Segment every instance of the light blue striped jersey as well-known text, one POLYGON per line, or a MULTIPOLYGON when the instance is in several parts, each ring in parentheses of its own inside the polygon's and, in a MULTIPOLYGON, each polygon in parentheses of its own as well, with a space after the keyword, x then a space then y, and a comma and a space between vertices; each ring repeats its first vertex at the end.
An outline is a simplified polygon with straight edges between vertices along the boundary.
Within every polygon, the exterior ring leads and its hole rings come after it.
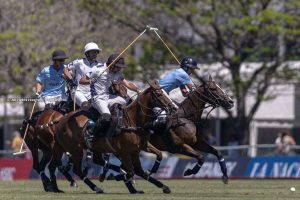
POLYGON ((43 85, 42 93, 42 97, 47 96, 54 96, 61 95, 65 94, 65 82, 62 76, 64 68, 64 65, 62 65, 57 71, 53 65, 50 65, 46 67, 37 75, 36 81, 43 85))
POLYGON ((160 80, 159 81, 160 86, 168 93, 174 89, 187 84, 191 83, 191 81, 189 75, 181 68, 174 70, 168 74, 160 80))

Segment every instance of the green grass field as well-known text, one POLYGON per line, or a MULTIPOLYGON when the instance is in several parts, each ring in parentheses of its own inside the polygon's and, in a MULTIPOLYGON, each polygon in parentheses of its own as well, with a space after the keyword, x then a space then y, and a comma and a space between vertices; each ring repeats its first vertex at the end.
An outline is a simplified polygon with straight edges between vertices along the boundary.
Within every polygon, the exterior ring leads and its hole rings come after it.
POLYGON ((146 200, 160 200, 179 199, 186 200, 190 199, 213 200, 221 199, 236 200, 274 200, 278 199, 282 200, 295 199, 300 199, 300 180, 230 180, 229 184, 225 185, 219 180, 200 180, 163 180, 163 182, 171 188, 172 192, 171 194, 163 194, 161 190, 153 186, 142 180, 137 180, 135 186, 138 189, 142 189, 146 194, 136 194, 132 195, 127 192, 122 182, 108 181, 101 183, 95 180, 93 181, 104 190, 106 194, 96 194, 87 187, 86 187, 82 181, 78 181, 79 188, 71 188, 65 180, 58 181, 59 188, 66 192, 57 194, 53 193, 47 193, 42 190, 42 186, 40 180, 28 181, 0 181, 0 200, 7 200, 17 199, 32 200, 36 199, 43 200, 65 200, 74 199, 87 200, 94 199, 117 200, 133 199, 146 200), (295 192, 291 192, 289 188, 293 186, 297 188, 295 192))

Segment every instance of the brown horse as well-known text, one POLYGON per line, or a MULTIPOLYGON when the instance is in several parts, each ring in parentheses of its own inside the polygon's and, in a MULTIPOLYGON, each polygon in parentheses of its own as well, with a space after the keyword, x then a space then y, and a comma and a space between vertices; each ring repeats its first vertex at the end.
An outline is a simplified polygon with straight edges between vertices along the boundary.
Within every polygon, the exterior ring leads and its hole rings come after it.
MULTIPOLYGON (((21 130, 21 135, 24 136, 24 132, 28 123, 29 123, 29 127, 26 136, 25 141, 32 154, 33 162, 33 167, 41 177, 44 189, 47 192, 51 191, 52 192, 60 192, 57 188, 53 188, 56 184, 52 182, 56 180, 50 177, 53 177, 55 172, 55 167, 54 169, 49 166, 50 180, 45 174, 45 170, 46 166, 50 161, 53 155, 54 137, 55 130, 53 124, 57 123, 58 120, 62 117, 65 112, 57 108, 50 108, 43 111, 39 111, 34 113, 31 120, 24 120, 21 130), (42 152, 42 157, 39 162, 39 150, 43 151, 42 152)), ((60 170, 61 172, 67 179, 71 183, 70 186, 76 186, 76 182, 69 173, 65 170, 60 170)))
MULTIPOLYGON (((139 158, 139 153, 143 146, 146 146, 149 136, 144 126, 152 117, 152 109, 155 107, 161 107, 169 111, 173 110, 173 105, 169 98, 164 95, 157 82, 149 82, 150 87, 140 94, 138 96, 136 100, 134 101, 124 109, 123 125, 121 134, 109 138, 105 137, 97 137, 92 141, 91 150, 98 155, 102 153, 112 153, 118 156, 122 162, 121 167, 125 173, 123 177, 126 183, 130 182, 134 172, 138 175, 148 180, 148 174, 143 171, 139 158)), ((59 154, 65 151, 69 152, 71 154, 74 165, 73 169, 74 173, 80 177, 91 189, 97 193, 103 193, 102 189, 99 188, 87 178, 85 173, 81 170, 83 151, 86 147, 84 136, 89 114, 79 109, 78 111, 72 112, 63 117, 57 125, 57 134, 55 135, 56 141, 54 150, 55 149, 57 153, 53 154, 56 156, 53 163, 59 166, 59 154)), ((132 189, 130 193, 136 193, 136 189, 132 189)), ((167 186, 162 184, 161 188, 165 189, 167 186)))
MULTIPOLYGON (((200 152, 204 152, 213 154, 218 158, 221 169, 223 173, 222 179, 224 183, 228 182, 227 168, 223 157, 220 152, 207 143, 203 138, 197 126, 199 123, 204 109, 210 107, 215 108, 220 106, 229 109, 233 107, 233 101, 210 77, 208 82, 203 81, 203 85, 199 86, 180 104, 176 115, 173 115, 172 119, 168 119, 167 127, 163 130, 155 131, 155 133, 150 136, 150 143, 161 151, 167 151, 171 153, 176 153, 185 155, 196 158, 198 162, 193 169, 189 169, 184 172, 185 177, 186 176, 197 173, 200 169, 204 161, 203 157, 200 152)), ((156 154, 157 158, 154 165, 151 170, 151 173, 155 173, 159 166, 162 156, 157 153, 156 149, 152 149, 150 145, 145 151, 156 154)))

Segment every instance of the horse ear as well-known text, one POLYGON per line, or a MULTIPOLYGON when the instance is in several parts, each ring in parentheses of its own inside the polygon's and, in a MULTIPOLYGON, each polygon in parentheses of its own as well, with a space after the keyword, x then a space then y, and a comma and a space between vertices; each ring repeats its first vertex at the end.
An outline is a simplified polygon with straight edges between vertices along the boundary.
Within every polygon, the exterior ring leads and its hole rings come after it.
POLYGON ((153 88, 159 87, 158 86, 158 81, 154 80, 150 80, 149 82, 148 80, 148 84, 153 88))
POLYGON ((212 82, 213 80, 211 75, 209 75, 209 81, 212 82))

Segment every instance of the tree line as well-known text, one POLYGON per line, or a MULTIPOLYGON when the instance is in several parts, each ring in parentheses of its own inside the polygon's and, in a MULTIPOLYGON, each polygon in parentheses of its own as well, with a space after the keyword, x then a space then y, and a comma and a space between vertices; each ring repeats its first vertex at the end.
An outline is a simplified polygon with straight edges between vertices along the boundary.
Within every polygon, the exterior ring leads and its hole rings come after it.
MULTIPOLYGON (((0 64, 2 76, 0 76, 0 94, 4 95, 13 93, 25 97, 30 97, 33 93, 32 89, 37 73, 51 61, 50 56, 52 51, 57 48, 63 48, 73 59, 83 57, 82 49, 85 43, 93 41, 99 44, 103 51, 100 55, 100 60, 104 62, 108 55, 115 52, 119 52, 125 47, 144 29, 147 24, 157 27, 176 55, 181 58, 187 55, 192 55, 201 63, 209 63, 220 62, 222 66, 230 71, 230 81, 221 76, 219 81, 232 92, 236 105, 233 110, 226 111, 234 132, 238 134, 241 141, 248 144, 250 123, 262 102, 268 98, 267 92, 270 85, 277 81, 298 80, 298 73, 283 65, 287 60, 299 60, 299 44, 298 39, 300 32, 300 3, 296 1, 262 0, 189 0, 185 1, 175 0, 158 1, 144 0, 121 0, 117 1, 99 0, 58 1, 52 0, 29 0, 23 1, 9 0, 0 2, 0 64), (260 62, 261 64, 251 75, 244 77, 241 70, 242 64, 249 62, 260 62), (254 95, 255 103, 246 112, 246 96, 250 93, 254 95)), ((154 34, 146 33, 145 37, 138 41, 125 55, 130 67, 125 72, 129 79, 138 79, 144 81, 158 77, 159 71, 169 64, 177 64, 174 59, 154 34)))

